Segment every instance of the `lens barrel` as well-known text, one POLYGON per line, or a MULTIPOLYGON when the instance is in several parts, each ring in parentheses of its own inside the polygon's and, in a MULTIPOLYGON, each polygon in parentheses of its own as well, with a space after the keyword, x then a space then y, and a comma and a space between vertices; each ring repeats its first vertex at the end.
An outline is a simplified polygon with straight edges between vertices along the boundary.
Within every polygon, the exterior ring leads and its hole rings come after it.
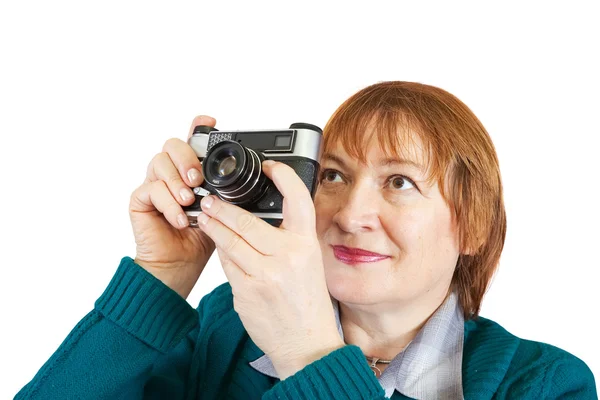
POLYGON ((206 183, 210 184, 221 198, 230 203, 239 205, 251 202, 263 195, 266 189, 267 178, 262 172, 262 163, 265 159, 261 152, 257 152, 234 141, 224 140, 213 146, 208 152, 202 163, 203 172, 206 183))

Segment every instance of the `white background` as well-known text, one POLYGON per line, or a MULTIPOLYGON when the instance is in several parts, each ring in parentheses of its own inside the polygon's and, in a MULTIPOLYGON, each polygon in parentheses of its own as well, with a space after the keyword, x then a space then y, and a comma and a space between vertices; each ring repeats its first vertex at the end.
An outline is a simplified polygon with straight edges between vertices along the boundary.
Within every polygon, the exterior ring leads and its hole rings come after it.
MULTIPOLYGON (((33 376, 102 293, 123 256, 136 256, 128 215, 129 194, 143 181, 147 165, 169 137, 185 139, 193 116, 206 113, 217 118, 220 129, 284 128, 298 120, 323 126, 341 101, 365 86, 383 80, 411 80, 438 86, 456 95, 472 109, 490 132, 500 159, 508 221, 507 239, 500 267, 481 312, 518 336, 556 345, 582 358, 600 379, 600 348, 598 336, 600 217, 598 195, 598 127, 600 79, 598 13, 585 3, 570 2, 566 5, 498 2, 498 7, 471 2, 456 4, 421 2, 417 5, 376 2, 285 5, 278 3, 163 3, 114 1, 96 2, 3 2, 0 8, 0 169, 1 173, 0 278, 0 398, 10 398, 33 376)), ((212 259, 188 300, 192 305, 226 279, 216 258, 212 259)))

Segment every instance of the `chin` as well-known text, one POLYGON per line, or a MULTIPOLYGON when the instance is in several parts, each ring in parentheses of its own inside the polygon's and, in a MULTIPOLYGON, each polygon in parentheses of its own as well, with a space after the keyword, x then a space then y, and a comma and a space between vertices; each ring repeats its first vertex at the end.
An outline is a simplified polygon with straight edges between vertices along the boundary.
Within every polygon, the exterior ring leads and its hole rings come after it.
MULTIPOLYGON (((368 279, 365 279, 364 274, 356 273, 352 273, 345 268, 341 268, 338 266, 326 268, 325 273, 328 290, 332 297, 341 302, 356 304, 372 304, 380 302, 383 298, 381 290, 383 286, 379 280, 372 282, 368 279)), ((384 275, 379 275, 380 278, 384 275)))

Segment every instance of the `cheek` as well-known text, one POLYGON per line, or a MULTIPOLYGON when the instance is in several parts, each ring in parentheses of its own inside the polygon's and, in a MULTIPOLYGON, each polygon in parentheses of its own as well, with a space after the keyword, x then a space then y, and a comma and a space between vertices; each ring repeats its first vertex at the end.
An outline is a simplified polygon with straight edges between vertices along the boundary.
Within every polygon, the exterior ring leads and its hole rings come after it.
POLYGON ((400 250, 401 255, 420 258, 427 258, 436 257, 440 252, 447 253, 452 252, 456 244, 456 235, 453 228, 449 211, 444 207, 405 207, 400 211, 391 209, 383 213, 386 217, 382 219, 382 224, 389 238, 400 250))
POLYGON ((453 271, 458 257, 457 238, 452 220, 449 212, 447 208, 438 206, 431 209, 419 218, 413 221, 413 225, 411 234, 415 251, 413 255, 420 265, 427 265, 428 272, 434 276, 443 276, 453 271))
POLYGON ((331 225, 332 218, 335 211, 333 205, 331 201, 327 201, 327 197, 321 196, 317 193, 314 199, 314 203, 316 219, 316 228, 319 239, 331 225))
POLYGON ((440 249, 446 253, 449 251, 454 252, 458 252, 458 236, 455 224, 452 218, 451 210, 445 206, 439 206, 435 212, 433 221, 435 228, 431 230, 435 235, 433 239, 440 243, 440 249))
POLYGON ((421 247, 425 235, 427 235, 427 227, 429 224, 427 213, 417 208, 411 208, 405 207, 400 210, 393 208, 384 211, 380 219, 383 228, 389 239, 399 248, 401 253, 413 252, 421 247))

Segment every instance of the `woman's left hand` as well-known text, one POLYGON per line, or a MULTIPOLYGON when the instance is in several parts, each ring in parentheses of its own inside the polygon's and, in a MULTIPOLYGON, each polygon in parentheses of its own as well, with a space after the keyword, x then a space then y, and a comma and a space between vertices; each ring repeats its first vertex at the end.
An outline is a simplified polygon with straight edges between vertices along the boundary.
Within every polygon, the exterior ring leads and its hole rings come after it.
POLYGON ((249 335, 257 346, 268 355, 282 380, 314 361, 345 345, 337 330, 333 308, 326 284, 321 250, 316 234, 314 205, 308 190, 292 168, 282 163, 265 161, 262 170, 274 183, 283 196, 283 222, 278 229, 243 209, 227 203, 212 195, 202 200, 203 218, 198 216, 199 226, 215 242, 224 271, 231 286, 234 297, 234 307, 249 335))

